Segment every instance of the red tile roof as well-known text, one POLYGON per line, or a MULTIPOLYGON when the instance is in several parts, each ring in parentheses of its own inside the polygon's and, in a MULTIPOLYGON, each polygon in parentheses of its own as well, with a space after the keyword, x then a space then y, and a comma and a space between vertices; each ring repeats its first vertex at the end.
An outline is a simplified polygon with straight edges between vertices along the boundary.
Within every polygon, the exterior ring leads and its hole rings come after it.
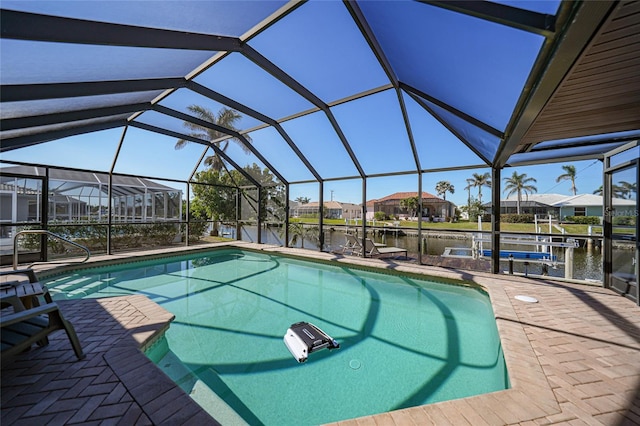
MULTIPOLYGON (((391 200, 400 200, 412 197, 417 197, 419 192, 397 192, 388 196, 372 201, 377 202, 391 200)), ((422 200, 431 199, 442 200, 442 199, 432 194, 426 192, 422 192, 422 200)))

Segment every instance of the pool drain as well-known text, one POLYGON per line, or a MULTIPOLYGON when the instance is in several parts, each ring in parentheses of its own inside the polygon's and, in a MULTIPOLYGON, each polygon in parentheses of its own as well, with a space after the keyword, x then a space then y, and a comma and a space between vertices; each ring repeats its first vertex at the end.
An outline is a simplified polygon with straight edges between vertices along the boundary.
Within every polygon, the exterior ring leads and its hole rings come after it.
POLYGON ((354 359, 349 362, 350 369, 356 370, 360 368, 362 364, 360 360, 354 359))

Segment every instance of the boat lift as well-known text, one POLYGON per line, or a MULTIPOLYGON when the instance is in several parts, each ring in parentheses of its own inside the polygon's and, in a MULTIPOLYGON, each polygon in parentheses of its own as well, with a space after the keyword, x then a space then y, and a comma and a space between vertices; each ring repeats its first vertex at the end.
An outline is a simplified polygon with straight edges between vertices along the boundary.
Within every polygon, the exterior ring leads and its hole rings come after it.
MULTIPOLYGON (((572 237, 562 241, 553 241, 553 238, 545 238, 537 236, 530 238, 524 238, 520 235, 513 235, 507 234, 500 237, 500 258, 516 262, 525 262, 525 265, 532 263, 537 263, 549 266, 555 269, 559 265, 564 264, 564 274, 565 278, 573 278, 573 249, 579 247, 578 241, 572 237), (536 250, 528 251, 503 249, 502 245, 508 245, 535 246, 536 250), (564 262, 558 262, 558 256, 552 252, 556 247, 565 250, 564 262)), ((474 234, 473 239, 473 253, 481 258, 486 257, 491 257, 491 249, 484 249, 483 244, 492 241, 489 237, 474 234)))
MULTIPOLYGON (((573 249, 579 247, 579 242, 575 239, 571 238, 561 241, 553 241, 553 239, 536 236, 527 237, 522 235, 510 234, 502 234, 500 242, 501 247, 500 254, 500 258, 506 260, 528 264, 541 264, 546 266, 556 268, 560 265, 565 265, 565 278, 569 279, 573 278, 573 249), (511 250, 503 248, 503 245, 536 246, 534 250, 511 250), (565 249, 564 262, 558 261, 558 257, 554 252, 554 248, 565 249)), ((480 233, 474 233, 472 239, 472 248, 450 247, 446 247, 442 256, 445 257, 453 257, 466 258, 471 257, 475 259, 491 257, 492 249, 484 249, 484 243, 491 243, 491 238, 480 233)))

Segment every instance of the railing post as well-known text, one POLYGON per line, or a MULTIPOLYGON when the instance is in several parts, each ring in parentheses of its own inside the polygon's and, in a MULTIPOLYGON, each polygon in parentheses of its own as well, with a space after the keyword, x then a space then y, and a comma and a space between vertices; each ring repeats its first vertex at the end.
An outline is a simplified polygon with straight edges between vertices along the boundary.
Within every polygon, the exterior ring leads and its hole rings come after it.
POLYGON ((567 247, 565 250, 565 278, 568 279, 572 279, 573 277, 574 250, 573 247, 567 247))

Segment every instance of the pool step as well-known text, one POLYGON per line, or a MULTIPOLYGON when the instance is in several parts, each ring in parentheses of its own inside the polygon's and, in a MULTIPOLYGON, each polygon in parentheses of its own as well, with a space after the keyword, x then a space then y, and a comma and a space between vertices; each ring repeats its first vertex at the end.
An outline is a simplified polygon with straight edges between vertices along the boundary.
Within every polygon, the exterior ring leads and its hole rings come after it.
POLYGON ((250 425, 230 406, 219 396, 200 378, 200 374, 217 379, 218 377, 217 373, 210 367, 199 369, 197 374, 182 363, 176 355, 167 348, 167 351, 163 357, 156 362, 153 356, 151 358, 158 367, 186 392, 206 411, 219 422, 223 425, 244 426, 250 425))
POLYGON ((189 393, 189 395, 213 417, 219 422, 224 425, 236 425, 240 426, 249 425, 244 419, 209 387, 201 380, 198 379, 189 393))
POLYGON ((93 281, 91 278, 77 278, 69 280, 66 280, 60 283, 54 282, 47 285, 50 293, 54 295, 57 294, 62 294, 67 292, 84 286, 93 281))
POLYGON ((65 298, 73 298, 79 295, 88 295, 108 286, 109 283, 102 280, 97 282, 90 278, 78 278, 59 284, 54 284, 49 287, 49 291, 52 295, 56 295, 60 294, 65 296, 65 298))

